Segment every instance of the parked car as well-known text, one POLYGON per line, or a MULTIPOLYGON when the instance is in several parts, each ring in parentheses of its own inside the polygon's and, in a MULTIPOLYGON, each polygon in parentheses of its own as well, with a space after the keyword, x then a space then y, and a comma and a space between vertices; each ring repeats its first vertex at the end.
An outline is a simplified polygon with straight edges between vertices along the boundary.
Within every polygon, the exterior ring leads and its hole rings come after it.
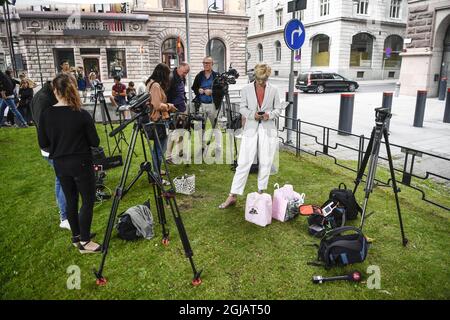
POLYGON ((353 92, 359 87, 358 82, 347 79, 340 75, 335 73, 313 72, 309 72, 305 73, 301 73, 297 78, 296 83, 296 88, 305 92, 312 91, 318 93, 322 93, 326 91, 348 91, 353 92))

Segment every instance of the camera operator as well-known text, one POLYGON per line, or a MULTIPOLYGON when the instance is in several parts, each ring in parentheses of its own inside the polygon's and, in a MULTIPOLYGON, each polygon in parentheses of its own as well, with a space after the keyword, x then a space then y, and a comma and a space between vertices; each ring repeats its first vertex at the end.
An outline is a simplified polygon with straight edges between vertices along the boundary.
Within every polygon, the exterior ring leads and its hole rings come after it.
MULTIPOLYGON (((213 102, 213 98, 212 91, 214 79, 219 75, 212 68, 214 64, 212 57, 208 56, 203 59, 203 70, 196 75, 192 88, 196 96, 193 100, 197 103, 200 103, 200 111, 206 114, 212 125, 213 125, 218 113, 218 108, 213 102)), ((205 149, 206 145, 205 139, 203 139, 203 149, 205 149)))
POLYGON ((150 105, 150 120, 153 122, 163 122, 164 125, 156 125, 160 146, 156 142, 156 137, 154 137, 155 143, 153 150, 152 158, 154 167, 160 173, 163 154, 165 153, 167 144, 167 132, 168 124, 164 121, 170 119, 169 112, 176 112, 177 110, 172 103, 167 103, 167 97, 165 92, 169 87, 170 68, 166 64, 160 63, 155 68, 152 74, 147 81, 147 89, 151 96, 150 105))
POLYGON ((277 147, 278 142, 275 121, 280 115, 282 110, 279 95, 277 88, 266 82, 271 74, 271 68, 266 64, 256 64, 255 69, 256 81, 243 87, 240 108, 240 113, 247 119, 245 125, 239 152, 238 165, 233 180, 230 193, 226 201, 219 206, 220 209, 224 209, 236 203, 237 195, 242 195, 245 187, 251 166, 254 161, 256 153, 258 152, 259 165, 258 178, 258 192, 262 193, 267 187, 272 164, 277 147))
POLYGON ((112 93, 110 97, 110 100, 113 106, 116 108, 119 106, 127 104, 126 103, 126 98, 127 94, 126 93, 126 89, 127 89, 125 85, 121 83, 121 77, 119 76, 115 76, 114 79, 114 84, 112 88, 112 93))
POLYGON ((72 234, 72 243, 77 246, 81 253, 88 253, 101 252, 101 246, 91 241, 91 236, 90 232, 93 214, 93 208, 96 194, 95 177, 91 148, 99 146, 99 138, 93 120, 88 112, 81 108, 81 102, 75 79, 68 74, 60 73, 52 82, 53 92, 58 102, 41 113, 39 122, 38 139, 41 148, 49 148, 49 158, 53 159, 56 173, 60 180, 66 199, 67 214, 72 234), (78 214, 78 201, 81 194, 82 205, 78 214))
MULTIPOLYGON (((178 116, 172 129, 183 129, 185 127, 184 124, 187 119, 185 115, 186 113, 186 97, 185 93, 186 77, 190 70, 189 64, 182 62, 173 70, 169 78, 169 88, 167 92, 167 101, 172 104, 177 108, 179 113, 184 115, 178 116)), ((168 140, 167 153, 168 155, 167 160, 169 163, 173 163, 171 158, 173 149, 179 150, 178 156, 181 157, 183 156, 182 142, 183 142, 183 136, 179 136, 179 134, 173 130, 171 130, 169 134, 168 140)))

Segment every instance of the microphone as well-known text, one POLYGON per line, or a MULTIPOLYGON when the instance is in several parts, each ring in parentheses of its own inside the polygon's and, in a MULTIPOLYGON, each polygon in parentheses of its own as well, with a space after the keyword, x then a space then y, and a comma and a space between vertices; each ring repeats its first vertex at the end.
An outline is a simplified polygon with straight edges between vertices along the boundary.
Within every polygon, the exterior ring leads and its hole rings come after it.
POLYGON ((360 282, 361 280, 361 273, 358 271, 354 271, 346 275, 330 277, 315 276, 314 275, 312 280, 314 284, 321 284, 324 282, 334 281, 343 280, 354 282, 360 282))

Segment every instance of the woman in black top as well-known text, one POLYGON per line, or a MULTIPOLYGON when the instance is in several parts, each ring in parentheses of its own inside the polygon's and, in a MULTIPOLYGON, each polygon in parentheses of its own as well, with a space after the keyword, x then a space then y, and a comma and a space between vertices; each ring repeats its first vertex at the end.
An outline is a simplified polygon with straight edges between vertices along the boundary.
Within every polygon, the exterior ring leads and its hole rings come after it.
POLYGON ((19 108, 18 108, 20 112, 23 116, 28 125, 32 125, 32 117, 30 108, 30 104, 33 97, 33 89, 29 86, 29 82, 25 80, 22 80, 20 85, 19 94, 20 101, 19 102, 19 108))
POLYGON ((99 146, 99 140, 93 120, 87 111, 81 109, 81 103, 75 79, 69 74, 60 73, 52 82, 53 91, 58 101, 55 105, 47 109, 41 114, 38 135, 40 147, 49 149, 49 158, 53 159, 56 173, 60 180, 66 199, 66 210, 72 233, 72 241, 79 249, 81 253, 101 252, 101 245, 90 241, 90 231, 93 213, 93 208, 95 200, 95 178, 91 148, 99 146), (80 194, 82 199, 82 205, 78 214, 78 200, 80 194))

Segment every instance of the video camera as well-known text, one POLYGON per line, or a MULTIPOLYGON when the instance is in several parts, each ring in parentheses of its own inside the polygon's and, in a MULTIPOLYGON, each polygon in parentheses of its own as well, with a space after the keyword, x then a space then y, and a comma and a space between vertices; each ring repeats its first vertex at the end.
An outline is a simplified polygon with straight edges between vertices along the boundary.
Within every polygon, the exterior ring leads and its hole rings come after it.
POLYGON ((97 92, 103 92, 105 89, 103 83, 98 80, 94 80, 93 82, 93 86, 97 92))
POLYGON ((386 122, 386 121, 392 117, 392 114, 388 108, 378 107, 380 108, 375 108, 376 115, 375 113, 376 118, 375 120, 377 124, 381 124, 386 122))
POLYGON ((149 109, 148 103, 147 103, 151 96, 148 92, 145 92, 141 94, 133 97, 133 99, 129 101, 129 110, 133 111, 135 113, 140 113, 149 109))
POLYGON ((230 64, 229 70, 221 74, 214 80, 216 83, 216 85, 219 85, 223 87, 229 84, 236 84, 236 79, 239 78, 239 74, 236 69, 232 68, 232 65, 230 64))

